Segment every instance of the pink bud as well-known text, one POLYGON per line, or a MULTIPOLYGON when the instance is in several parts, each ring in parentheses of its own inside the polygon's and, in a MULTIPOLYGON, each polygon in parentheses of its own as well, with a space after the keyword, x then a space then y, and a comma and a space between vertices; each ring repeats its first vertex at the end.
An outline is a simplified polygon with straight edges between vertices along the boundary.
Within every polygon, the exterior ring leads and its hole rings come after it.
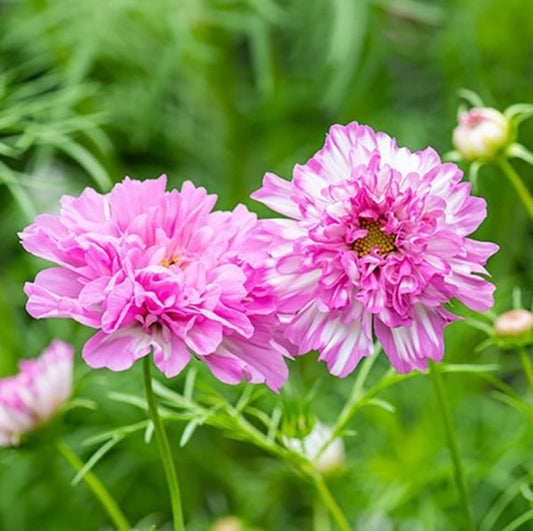
POLYGON ((511 130, 508 119, 501 113, 495 109, 491 108, 473 108, 467 112, 460 114, 459 119, 459 124, 455 129, 453 133, 453 143, 463 158, 467 160, 488 159, 495 157, 504 147, 510 143, 511 137, 511 130))
POLYGON ((494 325, 494 329, 497 335, 501 337, 510 337, 514 338, 524 336, 533 330, 533 314, 525 309, 516 309, 504 313, 497 318, 494 325))

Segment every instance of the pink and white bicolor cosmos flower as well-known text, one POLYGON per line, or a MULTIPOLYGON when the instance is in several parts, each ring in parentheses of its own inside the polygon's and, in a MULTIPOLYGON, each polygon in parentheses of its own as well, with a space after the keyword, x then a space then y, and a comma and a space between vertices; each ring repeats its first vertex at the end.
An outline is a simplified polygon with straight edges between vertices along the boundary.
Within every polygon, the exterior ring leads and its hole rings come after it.
POLYGON ((61 341, 54 341, 46 348, 38 359, 20 361, 19 366, 20 372, 14 376, 0 379, 0 446, 13 446, 19 444, 22 435, 37 428, 51 419, 70 397, 72 389, 73 351, 71 346, 61 341))
POLYGON ((444 164, 432 148, 413 153, 405 148, 398 148, 394 139, 354 122, 346 126, 335 125, 330 130, 324 146, 304 165, 297 165, 291 182, 267 173, 262 186, 252 197, 291 219, 271 220, 270 231, 277 244, 272 255, 276 265, 270 282, 282 293, 280 311, 297 312, 287 328, 287 337, 298 345, 300 354, 316 349, 321 351, 320 359, 325 360, 331 373, 343 377, 351 373, 362 358, 373 353, 373 329, 395 369, 401 373, 427 369, 428 358, 440 361, 443 355, 443 328, 457 318, 442 306, 455 297, 475 311, 486 311, 493 303, 494 286, 478 275, 487 273, 483 266, 498 246, 467 238, 487 216, 485 200, 470 195, 470 184, 461 182, 462 172, 453 164, 444 164))
POLYGON ((264 383, 277 391, 287 378, 287 369, 283 356, 288 352, 276 338, 278 321, 273 290, 265 282, 265 247, 256 217, 241 205, 231 212, 211 212, 217 197, 186 181, 181 190, 165 191, 166 175, 155 180, 137 181, 127 178, 105 196, 89 188, 78 197, 63 196, 59 215, 41 215, 21 234, 22 244, 27 251, 60 265, 38 273, 34 282, 24 286, 28 298, 27 310, 34 317, 69 317, 99 330, 83 347, 83 358, 92 367, 121 371, 130 368, 136 360, 149 354, 152 347, 154 363, 169 378, 183 371, 193 354, 206 363, 217 378, 226 383, 238 383, 243 377, 254 383, 264 383))

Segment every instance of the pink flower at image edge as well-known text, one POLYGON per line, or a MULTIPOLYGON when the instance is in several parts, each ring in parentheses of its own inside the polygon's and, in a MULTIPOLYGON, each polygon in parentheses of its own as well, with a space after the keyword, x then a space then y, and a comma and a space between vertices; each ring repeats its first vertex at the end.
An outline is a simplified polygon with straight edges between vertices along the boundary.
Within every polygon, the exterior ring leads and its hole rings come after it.
POLYGON ((60 265, 40 272, 33 283, 26 284, 25 291, 29 298, 26 310, 35 318, 54 317, 70 317, 99 331, 83 347, 83 358, 92 367, 121 371, 130 368, 136 360, 149 354, 152 348, 155 365, 168 377, 178 375, 189 362, 191 354, 205 362, 216 377, 227 383, 238 383, 243 377, 254 383, 265 383, 276 391, 285 382, 288 373, 285 361, 288 343, 279 332, 274 293, 266 282, 266 257, 265 246, 256 216, 241 205, 231 212, 212 211, 216 197, 186 181, 180 190, 166 191, 166 175, 155 180, 137 181, 127 178, 104 196, 87 187, 79 197, 63 196, 59 215, 41 215, 20 235, 26 251, 60 265))
POLYGON ((483 265, 498 248, 495 244, 467 238, 487 216, 485 200, 470 195, 471 185, 461 181, 463 175, 456 165, 443 163, 431 147, 415 153, 397 146, 394 139, 355 122, 346 126, 336 125, 330 129, 324 146, 305 165, 296 165, 291 182, 269 173, 264 176, 263 187, 251 196, 289 219, 272 220, 264 226, 274 242, 270 254, 275 266, 270 282, 281 295, 279 311, 296 313, 287 327, 286 336, 298 346, 300 355, 312 350, 319 350, 331 373, 343 377, 352 372, 361 359, 374 353, 373 330, 395 369, 400 373, 426 369, 429 358, 440 362, 443 355, 443 329, 457 318, 442 306, 455 297, 474 310, 483 312, 492 306, 494 286, 478 275, 488 274, 483 265))
POLYGON ((65 342, 55 340, 49 345, 38 359, 20 361, 19 366, 20 372, 14 376, 0 379, 0 446, 13 446, 19 443, 22 435, 35 429, 53 417, 57 411, 61 408, 70 396, 72 391, 73 348, 65 342))

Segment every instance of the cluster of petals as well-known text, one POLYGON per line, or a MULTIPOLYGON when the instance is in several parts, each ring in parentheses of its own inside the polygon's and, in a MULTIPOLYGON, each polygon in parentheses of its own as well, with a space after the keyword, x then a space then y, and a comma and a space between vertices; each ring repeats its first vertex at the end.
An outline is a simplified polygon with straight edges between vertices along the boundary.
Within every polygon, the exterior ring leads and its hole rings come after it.
POLYGON ((106 367, 115 371, 126 370, 152 350, 154 363, 168 378, 183 371, 193 355, 205 362, 216 377, 227 383, 238 383, 243 377, 254 383, 265 383, 276 391, 287 379, 286 342, 279 331, 275 296, 266 279, 264 230, 260 230, 261 223, 242 204, 230 212, 212 211, 216 197, 186 181, 180 190, 166 191, 166 176, 154 180, 137 181, 127 178, 105 195, 88 188, 78 197, 63 196, 59 215, 41 215, 21 234, 22 244, 27 251, 59 265, 40 272, 34 282, 24 286, 28 298, 27 309, 34 318, 69 317, 98 330, 83 347, 83 358, 92 368, 106 367))
POLYGON ((266 173, 263 186, 251 196, 289 219, 272 220, 264 226, 273 241, 270 253, 274 266, 269 282, 281 293, 279 310, 292 315, 285 335, 298 346, 299 354, 319 349, 331 373, 342 377, 352 372, 360 360, 374 352, 373 331, 392 364, 399 373, 427 369, 428 359, 440 360, 443 355, 443 331, 445 326, 457 318, 442 306, 455 297, 475 311, 484 311, 493 305, 493 285, 484 279, 486 261, 497 249, 497 245, 468 238, 486 216, 485 200, 470 195, 470 183, 461 182, 462 172, 453 164, 444 164, 432 148, 414 152, 398 147, 394 139, 354 122, 346 126, 335 125, 330 130, 324 146, 304 165, 296 165, 291 182, 266 173))
POLYGON ((0 446, 13 446, 19 444, 21 437, 26 433, 32 431, 53 417, 71 395, 72 387, 73 357, 73 350, 71 346, 61 341, 54 341, 45 350, 40 357, 34 360, 24 360, 19 363, 20 372, 14 376, 0 379, 0 446))

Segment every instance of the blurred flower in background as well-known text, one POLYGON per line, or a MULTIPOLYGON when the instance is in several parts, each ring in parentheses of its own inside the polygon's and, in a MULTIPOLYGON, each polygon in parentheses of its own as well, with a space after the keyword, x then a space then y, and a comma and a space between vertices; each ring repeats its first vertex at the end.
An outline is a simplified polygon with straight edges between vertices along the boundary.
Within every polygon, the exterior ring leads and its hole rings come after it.
POLYGON ((52 418, 65 403, 70 396, 72 389, 73 349, 69 344, 56 340, 47 347, 38 359, 20 361, 19 366, 20 372, 14 376, 0 379, 0 446, 11 446, 19 444, 23 435, 34 430, 52 418))

